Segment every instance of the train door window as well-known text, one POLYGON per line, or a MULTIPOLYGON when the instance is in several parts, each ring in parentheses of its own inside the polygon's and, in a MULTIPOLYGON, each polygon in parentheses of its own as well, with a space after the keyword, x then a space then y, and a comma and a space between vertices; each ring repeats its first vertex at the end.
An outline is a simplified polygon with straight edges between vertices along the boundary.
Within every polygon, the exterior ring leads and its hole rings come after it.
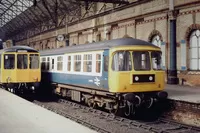
POLYGON ((28 58, 27 54, 18 54, 17 57, 17 69, 27 69, 28 65, 28 58))
POLYGON ((67 71, 71 71, 71 56, 68 56, 68 60, 67 71))
POLYGON ((160 70, 162 69, 161 65, 162 66, 161 56, 162 58, 161 53, 162 52, 154 51, 152 52, 151 53, 152 67, 154 70, 160 70))
POLYGON ((38 69, 39 67, 39 55, 37 54, 30 54, 29 58, 30 60, 30 64, 29 68, 32 69, 38 69))
POLYGON ((96 54, 96 73, 100 73, 101 71, 101 54, 96 54))
POLYGON ((15 55, 13 54, 5 54, 4 57, 4 69, 14 69, 15 67, 15 55))
POLYGON ((150 66, 149 52, 134 51, 133 54, 134 68, 136 70, 150 70, 151 67, 150 66))
POLYGON ((42 58, 41 69, 44 70, 45 70, 45 66, 46 58, 44 57, 42 58))
POLYGON ((63 69, 63 57, 62 56, 58 56, 57 59, 57 69, 58 71, 62 71, 63 69))
POLYGON ((50 57, 47 57, 46 68, 46 70, 50 70, 50 57))
POLYGON ((109 58, 109 56, 104 56, 104 71, 108 71, 109 58))
POLYGON ((114 56, 113 55, 112 65, 112 69, 115 71, 128 71, 132 70, 132 65, 130 53, 129 51, 119 51, 121 52, 116 52, 114 56))
POLYGON ((55 66, 54 58, 51 59, 52 64, 51 69, 54 70, 54 64, 55 66))
POLYGON ((84 55, 83 64, 83 72, 92 72, 92 54, 86 54, 84 55))
POLYGON ((74 71, 79 72, 81 71, 81 55, 75 55, 74 58, 74 71))

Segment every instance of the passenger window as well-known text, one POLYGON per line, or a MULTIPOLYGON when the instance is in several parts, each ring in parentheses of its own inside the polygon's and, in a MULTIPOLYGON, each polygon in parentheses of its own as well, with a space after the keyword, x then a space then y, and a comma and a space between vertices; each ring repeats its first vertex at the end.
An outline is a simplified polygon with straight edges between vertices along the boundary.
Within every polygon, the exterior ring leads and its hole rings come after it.
POLYGON ((101 54, 96 54, 96 73, 100 73, 101 71, 101 54))
POLYGON ((137 70, 150 70, 151 66, 150 68, 150 64, 149 53, 148 52, 144 52, 137 51, 133 52, 134 69, 137 70))
POLYGON ((57 69, 58 71, 62 71, 63 69, 63 58, 64 57, 61 56, 57 57, 57 69))
POLYGON ((44 70, 45 70, 45 66, 46 58, 44 57, 42 58, 41 69, 44 70))
POLYGON ((112 69, 115 71, 128 71, 132 70, 132 66, 130 53, 127 51, 124 51, 120 52, 115 53, 114 57, 113 55, 112 65, 112 69))
POLYGON ((109 60, 109 56, 104 56, 104 71, 108 71, 109 60))
POLYGON ((30 57, 30 67, 29 65, 30 69, 38 69, 39 67, 39 58, 38 54, 30 54, 29 59, 30 57))
POLYGON ((15 55, 13 54, 5 54, 4 57, 4 69, 14 69, 15 67, 15 55))
POLYGON ((92 54, 86 54, 85 56, 84 54, 83 67, 83 72, 92 72, 92 54))
POLYGON ((74 58, 74 71, 79 72, 81 71, 81 55, 75 55, 74 58))
POLYGON ((68 56, 68 63, 67 70, 70 71, 71 71, 71 56, 68 56))

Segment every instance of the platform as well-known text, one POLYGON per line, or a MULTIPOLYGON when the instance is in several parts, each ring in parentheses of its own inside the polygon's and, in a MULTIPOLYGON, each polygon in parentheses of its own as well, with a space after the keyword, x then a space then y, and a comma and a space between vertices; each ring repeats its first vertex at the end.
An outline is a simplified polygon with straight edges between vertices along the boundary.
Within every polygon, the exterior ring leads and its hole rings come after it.
POLYGON ((198 87, 194 87, 183 85, 172 85, 166 84, 165 88, 165 92, 166 90, 168 93, 168 99, 176 100, 180 101, 184 101, 192 103, 199 103, 200 105, 200 88, 198 87))
POLYGON ((54 113, 34 104, 23 99, 6 91, 2 89, 0 89, 0 133, 96 133, 96 132, 92 130, 66 118, 54 113))

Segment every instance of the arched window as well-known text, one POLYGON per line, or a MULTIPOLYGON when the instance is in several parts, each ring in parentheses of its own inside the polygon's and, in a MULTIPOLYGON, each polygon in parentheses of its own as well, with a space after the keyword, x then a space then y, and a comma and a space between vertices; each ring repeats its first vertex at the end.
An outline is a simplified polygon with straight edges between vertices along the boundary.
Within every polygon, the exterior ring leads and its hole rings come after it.
POLYGON ((190 43, 190 49, 189 53, 190 65, 190 69, 193 70, 200 70, 200 30, 195 30, 191 33, 190 37, 190 41, 189 39, 190 43))
POLYGON ((151 42, 155 45, 159 47, 161 47, 161 42, 162 42, 159 36, 160 35, 155 35, 154 37, 153 35, 151 42))

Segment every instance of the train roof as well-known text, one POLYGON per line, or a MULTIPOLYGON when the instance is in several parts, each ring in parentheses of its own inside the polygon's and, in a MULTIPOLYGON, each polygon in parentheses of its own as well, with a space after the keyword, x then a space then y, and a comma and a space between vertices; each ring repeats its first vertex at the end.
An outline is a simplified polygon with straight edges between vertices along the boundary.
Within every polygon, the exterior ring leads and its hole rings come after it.
POLYGON ((4 52, 16 52, 20 50, 26 50, 28 52, 38 52, 38 51, 30 47, 26 46, 14 46, 0 50, 0 54, 4 52))
POLYGON ((57 55, 65 53, 83 52, 89 51, 93 51, 100 50, 109 49, 113 47, 120 46, 125 46, 136 45, 147 46, 158 47, 154 45, 153 44, 142 40, 130 38, 119 38, 121 39, 106 40, 108 41, 97 42, 86 44, 72 46, 68 46, 63 48, 53 49, 40 51, 40 55, 53 55, 57 54, 57 55))

